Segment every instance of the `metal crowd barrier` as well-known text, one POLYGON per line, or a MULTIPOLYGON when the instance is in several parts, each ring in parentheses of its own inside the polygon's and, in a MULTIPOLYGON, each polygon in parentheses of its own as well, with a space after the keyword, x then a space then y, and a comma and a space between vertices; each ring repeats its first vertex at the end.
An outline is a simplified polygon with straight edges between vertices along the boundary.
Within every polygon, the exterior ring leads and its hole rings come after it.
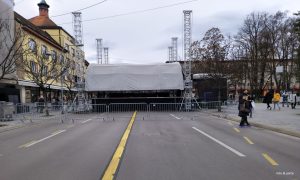
POLYGON ((108 112, 120 112, 137 111, 147 111, 148 107, 147 103, 127 103, 129 104, 125 103, 113 103, 108 105, 108 112))
MULTIPOLYGON (((50 103, 46 105, 42 105, 38 103, 32 103, 30 104, 20 104, 14 105, 10 104, 5 106, 0 104, 1 105, 0 112, 0 121, 9 120, 19 120, 23 121, 28 120, 32 121, 32 120, 55 119, 65 119, 72 114, 72 118, 73 117, 80 113, 107 113, 124 112, 133 111, 152 112, 181 111, 181 112, 185 111, 185 103, 149 103, 151 104, 143 103, 123 103, 101 104, 87 104, 79 106, 80 105, 54 105, 50 103), (48 110, 49 115, 45 114, 48 110)), ((211 102, 192 102, 191 111, 197 111, 203 109, 216 109, 221 106, 225 106, 236 105, 236 101, 227 101, 223 102, 219 101, 213 101, 211 102)))
POLYGON ((148 110, 151 112, 154 111, 180 111, 180 107, 181 108, 183 104, 179 103, 150 103, 149 106, 148 110))

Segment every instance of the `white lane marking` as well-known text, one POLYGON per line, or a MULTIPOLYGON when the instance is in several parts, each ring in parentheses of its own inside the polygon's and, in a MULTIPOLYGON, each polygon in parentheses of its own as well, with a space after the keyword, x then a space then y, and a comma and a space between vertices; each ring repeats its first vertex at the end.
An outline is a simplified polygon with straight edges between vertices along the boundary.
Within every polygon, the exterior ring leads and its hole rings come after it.
POLYGON ((172 114, 170 114, 171 116, 177 119, 182 119, 172 114))
POLYGON ((67 130, 59 130, 61 131, 57 131, 53 133, 52 134, 52 135, 46 137, 36 141, 34 141, 31 143, 25 145, 24 147, 28 148, 29 147, 41 142, 46 140, 59 134, 66 131, 67 130))
POLYGON ((93 119, 88 119, 82 122, 81 123, 83 124, 88 122, 92 120, 93 119))
POLYGON ((227 145, 213 137, 206 133, 200 130, 195 127, 192 127, 192 128, 202 134, 211 139, 222 146, 231 151, 237 155, 241 157, 245 157, 247 155, 245 155, 231 147, 227 145))

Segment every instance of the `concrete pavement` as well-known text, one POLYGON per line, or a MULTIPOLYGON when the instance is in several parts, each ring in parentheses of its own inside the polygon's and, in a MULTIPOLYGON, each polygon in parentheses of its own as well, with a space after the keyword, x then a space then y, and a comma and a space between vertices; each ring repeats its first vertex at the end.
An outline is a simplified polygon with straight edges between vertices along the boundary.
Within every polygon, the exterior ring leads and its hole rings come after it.
MULTIPOLYGON (((276 109, 276 110, 268 110, 266 104, 262 103, 256 103, 253 113, 252 119, 248 115, 248 122, 253 125, 259 127, 264 128, 278 132, 299 137, 300 137, 300 105, 296 106, 296 109, 291 109, 291 106, 287 107, 286 104, 283 108, 280 104, 280 110, 276 109)), ((239 122, 241 118, 238 116, 238 112, 237 105, 231 105, 222 108, 222 112, 218 112, 215 110, 206 110, 204 111, 217 116, 239 122)), ((273 109, 273 105, 271 105, 272 109, 273 109)))

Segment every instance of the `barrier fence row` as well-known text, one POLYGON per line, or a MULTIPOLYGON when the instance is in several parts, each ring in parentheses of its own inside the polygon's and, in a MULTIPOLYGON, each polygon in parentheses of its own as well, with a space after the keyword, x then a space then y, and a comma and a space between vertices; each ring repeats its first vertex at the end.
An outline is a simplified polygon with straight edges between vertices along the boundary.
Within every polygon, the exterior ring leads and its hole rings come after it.
MULTIPOLYGON (((46 105, 34 104, 28 104, 6 105, 1 105, 0 110, 0 121, 17 120, 25 120, 42 119, 65 118, 70 115, 76 116, 76 114, 102 113, 106 113, 127 112, 131 111, 150 112, 159 112, 176 111, 181 112, 185 111, 185 104, 183 103, 127 103, 113 103, 111 104, 94 104, 72 105, 54 105, 50 104, 46 105)), ((199 111, 202 109, 216 109, 220 106, 234 105, 237 103, 228 101, 224 102, 215 101, 213 102, 206 102, 192 103, 192 111, 199 111)))

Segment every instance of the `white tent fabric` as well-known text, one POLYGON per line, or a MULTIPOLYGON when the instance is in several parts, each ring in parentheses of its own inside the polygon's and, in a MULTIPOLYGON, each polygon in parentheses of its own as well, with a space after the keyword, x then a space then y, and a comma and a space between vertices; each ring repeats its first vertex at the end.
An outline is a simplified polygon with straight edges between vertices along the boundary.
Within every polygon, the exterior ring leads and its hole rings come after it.
POLYGON ((95 64, 91 64, 88 66, 86 78, 86 91, 129 91, 152 90, 184 90, 184 85, 183 76, 181 66, 179 63, 162 63, 160 64, 143 65, 123 64, 109 64, 105 65, 95 64))

